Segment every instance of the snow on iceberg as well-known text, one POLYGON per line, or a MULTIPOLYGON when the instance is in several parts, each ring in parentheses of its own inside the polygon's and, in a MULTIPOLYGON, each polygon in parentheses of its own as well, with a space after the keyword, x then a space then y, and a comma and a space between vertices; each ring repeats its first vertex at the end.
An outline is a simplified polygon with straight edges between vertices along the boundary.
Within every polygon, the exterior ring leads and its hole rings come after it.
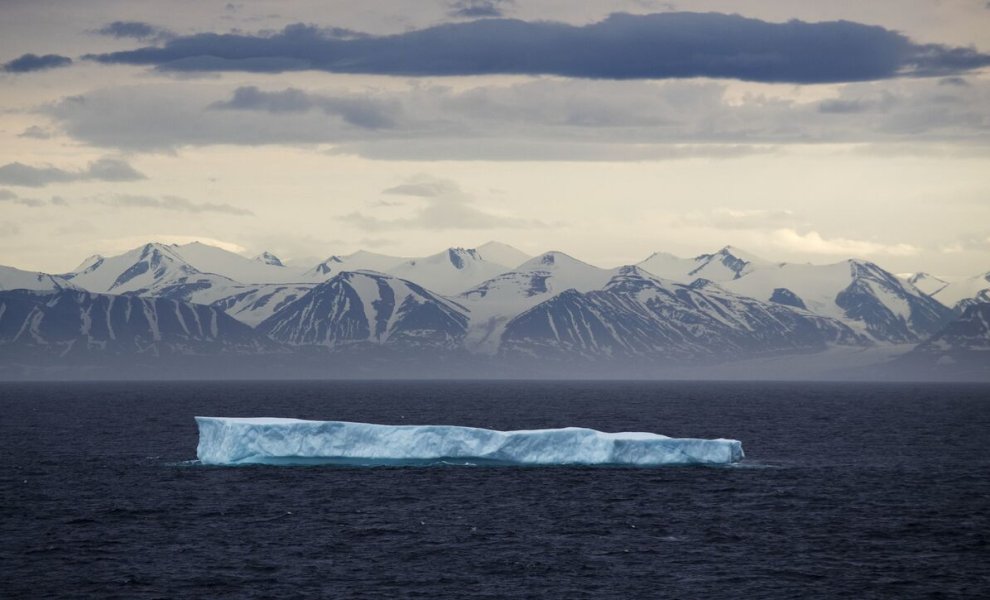
POLYGON ((696 464, 726 464, 739 461, 744 457, 741 442, 727 439, 680 439, 644 432, 606 433, 584 428, 502 431, 468 427, 431 425, 397 426, 337 421, 314 421, 278 418, 244 418, 196 417, 199 430, 198 459, 206 465, 265 464, 320 464, 399 465, 440 463, 520 465, 624 465, 647 466, 696 464))

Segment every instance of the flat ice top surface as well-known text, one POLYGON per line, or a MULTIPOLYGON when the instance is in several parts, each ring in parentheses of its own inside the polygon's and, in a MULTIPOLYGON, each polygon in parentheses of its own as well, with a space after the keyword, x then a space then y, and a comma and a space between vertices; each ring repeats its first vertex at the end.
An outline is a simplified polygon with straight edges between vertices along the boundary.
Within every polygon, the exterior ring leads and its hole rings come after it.
POLYGON ((355 464, 419 464, 450 459, 501 464, 528 465, 580 464, 639 465, 694 464, 727 464, 744 458, 741 443, 735 440, 677 439, 649 432, 603 433, 593 429, 574 427, 551 429, 500 431, 482 428, 440 425, 386 425, 338 421, 316 421, 271 417, 249 418, 196 417, 200 435, 197 455, 204 464, 242 464, 249 463, 292 464, 320 462, 355 464))
POLYGON ((396 425, 364 423, 343 421, 322 421, 272 417, 197 417, 196 420, 210 420, 234 424, 259 425, 288 425, 309 424, 318 425, 330 423, 367 427, 379 427, 393 429, 412 429, 428 427, 445 428, 460 430, 474 430, 510 434, 536 434, 560 431, 577 430, 593 431, 600 436, 611 438, 631 440, 671 439, 667 436, 648 432, 603 432, 577 427, 571 427, 551 429, 516 430, 503 431, 463 426, 433 425, 418 425, 414 424, 396 425))

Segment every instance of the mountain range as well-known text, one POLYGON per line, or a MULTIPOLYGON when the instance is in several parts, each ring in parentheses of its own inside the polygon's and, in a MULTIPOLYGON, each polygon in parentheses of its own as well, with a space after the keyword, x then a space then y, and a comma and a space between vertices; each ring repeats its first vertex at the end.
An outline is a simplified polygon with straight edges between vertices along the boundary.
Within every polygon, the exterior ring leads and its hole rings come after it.
POLYGON ((896 276, 871 262, 852 259, 825 265, 775 263, 730 246, 689 259, 658 252, 637 263, 610 269, 597 267, 558 251, 532 256, 495 241, 472 249, 451 248, 427 257, 398 257, 366 252, 331 256, 315 265, 291 268, 269 251, 251 258, 198 242, 181 245, 150 243, 113 257, 91 256, 69 273, 47 274, 0 266, 0 374, 11 376, 30 370, 89 364, 95 369, 180 356, 250 362, 264 374, 305 365, 304 373, 346 375, 351 365, 363 373, 388 372, 392 363, 417 364, 414 374, 429 377, 439 362, 465 373, 593 375, 620 372, 649 377, 672 373, 681 366, 710 367, 746 360, 799 355, 823 363, 822 374, 829 373, 823 357, 890 347, 893 355, 924 352, 935 343, 961 346, 942 366, 977 363, 989 356, 980 346, 951 333, 990 301, 990 273, 955 282, 921 273, 896 276))

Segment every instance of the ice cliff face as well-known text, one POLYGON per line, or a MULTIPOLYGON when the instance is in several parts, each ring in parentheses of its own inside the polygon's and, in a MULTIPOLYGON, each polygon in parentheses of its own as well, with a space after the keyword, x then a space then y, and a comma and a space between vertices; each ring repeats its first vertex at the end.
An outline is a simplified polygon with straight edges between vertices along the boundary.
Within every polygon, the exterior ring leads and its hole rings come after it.
POLYGON ((312 345, 334 347, 358 343, 366 343, 411 349, 459 349, 468 323, 465 309, 457 303, 434 294, 414 283, 374 272, 345 272, 314 288, 261 323, 257 329, 277 341, 293 345, 312 345))
POLYGON ((228 465, 252 463, 275 464, 311 464, 318 463, 370 465, 432 464, 441 461, 462 464, 543 465, 624 465, 647 466, 697 464, 729 464, 743 459, 742 444, 735 440, 677 439, 651 433, 606 433, 584 428, 508 431, 452 426, 396 426, 334 421, 308 421, 292 419, 196 417, 200 437, 196 455, 203 464, 228 465))

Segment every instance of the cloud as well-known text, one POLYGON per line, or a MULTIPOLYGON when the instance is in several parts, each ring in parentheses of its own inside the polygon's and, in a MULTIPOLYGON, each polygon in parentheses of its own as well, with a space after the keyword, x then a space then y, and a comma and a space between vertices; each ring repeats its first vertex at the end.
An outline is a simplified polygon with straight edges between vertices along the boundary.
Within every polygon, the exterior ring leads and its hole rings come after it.
POLYGON ((941 245, 939 251, 944 254, 955 254, 967 252, 985 252, 990 251, 990 235, 986 234, 977 234, 975 235, 963 236, 952 242, 941 245))
POLYGON ((295 23, 274 34, 208 33, 177 37, 160 46, 85 56, 98 62, 149 65, 163 70, 279 72, 301 70, 408 76, 447 76, 503 74, 552 75, 575 78, 610 79, 724 78, 763 82, 826 83, 875 80, 905 76, 948 76, 990 65, 990 56, 973 49, 916 43, 896 31, 845 21, 811 23, 794 20, 780 24, 720 13, 669 12, 643 15, 616 13, 601 21, 579 27, 561 22, 485 19, 440 25, 387 36, 341 36, 339 32, 295 23))
POLYGON ((356 212, 341 216, 339 220, 368 231, 376 231, 400 229, 444 230, 459 229, 487 229, 540 227, 545 225, 536 221, 494 214, 472 206, 473 198, 453 181, 428 177, 420 177, 403 184, 385 189, 382 193, 416 198, 426 203, 414 208, 412 216, 386 219, 356 212))
POLYGON ((45 202, 32 198, 23 198, 12 192, 10 190, 0 189, 0 202, 7 202, 30 207, 40 207, 45 205, 45 202))
POLYGON ((54 167, 35 167, 16 162, 0 166, 0 183, 28 187, 40 187, 53 183, 62 183, 78 181, 95 180, 110 182, 121 182, 145 179, 144 175, 137 171, 126 162, 118 159, 104 158, 91 162, 87 168, 79 171, 70 171, 54 167))
POLYGON ((49 139, 52 137, 52 133, 48 130, 39 126, 35 125, 29 127, 17 136, 23 138, 44 139, 49 139))
POLYGON ((159 197, 139 195, 125 195, 120 194, 102 198, 98 201, 105 205, 123 208, 150 208, 191 213, 218 213, 239 216, 254 215, 252 211, 224 203, 196 202, 180 197, 169 195, 159 197))
POLYGON ((232 99, 211 104, 211 108, 215 109, 264 111, 272 114, 306 112, 317 108, 327 115, 338 116, 351 125, 369 129, 391 128, 395 125, 392 114, 398 111, 398 103, 376 101, 371 98, 358 96, 338 97, 309 94, 296 88, 287 88, 281 91, 269 92, 263 91, 254 86, 246 86, 235 89, 232 99))
POLYGON ((969 85, 968 81, 965 78, 957 76, 953 76, 951 77, 946 77, 939 80, 939 85, 965 87, 969 85))
POLYGON ((514 0, 455 0, 448 3, 448 15, 455 17, 468 18, 476 18, 501 17, 505 15, 506 9, 514 4, 514 0))
POLYGON ((790 210, 748 209, 720 207, 704 212, 693 212, 683 215, 679 220, 686 225, 696 227, 708 227, 726 230, 765 230, 795 223, 796 215, 790 210))
POLYGON ((137 21, 114 21, 103 26, 95 32, 101 35, 117 38, 128 38, 140 40, 166 40, 175 37, 174 33, 168 30, 148 23, 137 21))
POLYGON ((405 88, 309 91, 291 87, 271 90, 210 84, 172 83, 103 89, 61 100, 44 109, 61 131, 83 143, 126 151, 173 151, 181 147, 217 144, 332 144, 328 152, 384 160, 582 160, 645 161, 691 159, 723 159, 772 152, 786 143, 923 144, 961 142, 990 146, 990 80, 974 79, 968 87, 944 86, 926 78, 844 85, 829 98, 806 100, 752 93, 742 97, 729 97, 727 84, 710 81, 621 81, 540 79, 510 84, 485 84, 464 89, 414 83, 405 88))
POLYGON ((146 234, 111 238, 97 239, 92 245, 97 248, 100 254, 115 254, 125 252, 144 245, 152 241, 157 243, 182 245, 197 242, 221 248, 227 251, 243 255, 247 250, 244 246, 236 243, 199 235, 160 233, 148 233, 146 234))
POLYGON ((13 222, 5 221, 0 221, 0 236, 8 237, 12 237, 19 234, 21 230, 20 226, 13 222))
POLYGON ((889 111, 897 101, 893 94, 882 90, 877 98, 866 98, 862 97, 852 98, 834 98, 825 100, 819 103, 818 108, 818 112, 826 114, 850 114, 881 111, 882 112, 889 111))
POLYGON ((3 71, 10 73, 24 73, 68 66, 73 62, 71 58, 55 54, 37 55, 28 53, 21 56, 6 63, 2 67, 3 71))
POLYGON ((781 228, 772 232, 770 240, 776 246, 801 253, 843 256, 854 256, 883 255, 904 257, 917 255, 921 251, 918 247, 904 243, 894 244, 885 244, 876 242, 843 238, 825 238, 815 230, 802 234, 792 228, 781 228))
POLYGON ((381 193, 417 197, 424 198, 435 198, 462 194, 460 187, 454 182, 450 180, 440 179, 427 179, 406 183, 385 189, 381 193))

